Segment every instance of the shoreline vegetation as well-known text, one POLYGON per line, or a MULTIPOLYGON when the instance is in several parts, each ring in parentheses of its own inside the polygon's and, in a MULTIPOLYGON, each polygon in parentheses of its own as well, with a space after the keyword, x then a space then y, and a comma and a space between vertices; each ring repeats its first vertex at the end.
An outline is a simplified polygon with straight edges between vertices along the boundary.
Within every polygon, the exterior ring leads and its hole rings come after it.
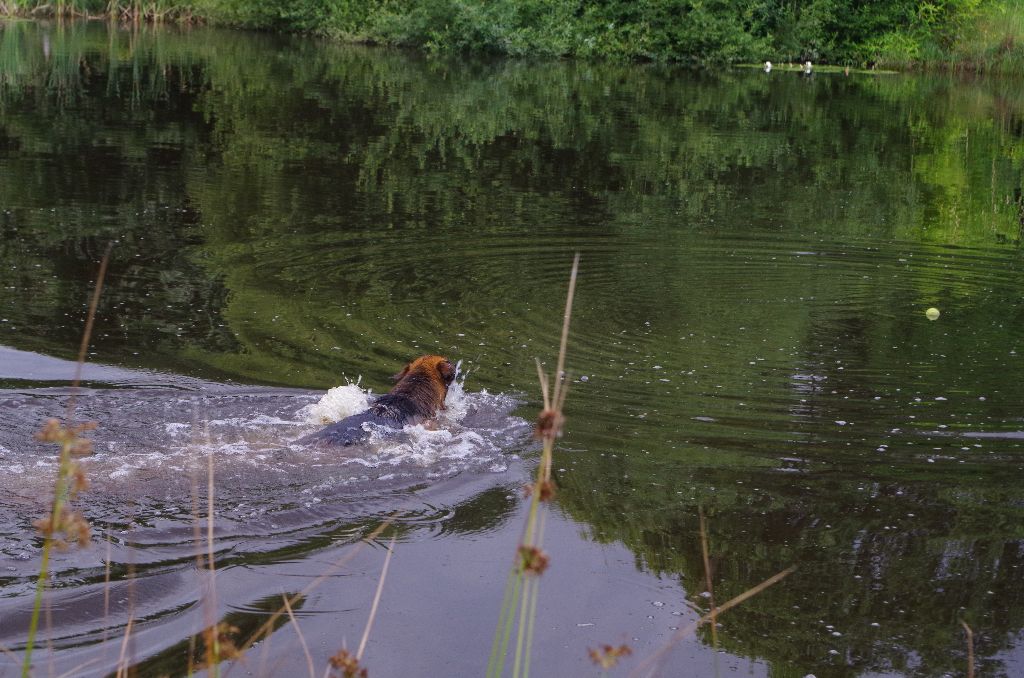
POLYGON ((804 4, 775 0, 654 0, 643 4, 628 0, 313 0, 0 0, 0 16, 39 18, 68 17, 146 22, 199 23, 268 31, 311 34, 347 42, 407 47, 440 53, 464 52, 522 57, 538 56, 678 63, 703 66, 765 62, 829 64, 841 68, 900 70, 943 70, 978 73, 1024 74, 1024 13, 1017 0, 879 0, 870 4, 849 0, 812 0, 804 4))

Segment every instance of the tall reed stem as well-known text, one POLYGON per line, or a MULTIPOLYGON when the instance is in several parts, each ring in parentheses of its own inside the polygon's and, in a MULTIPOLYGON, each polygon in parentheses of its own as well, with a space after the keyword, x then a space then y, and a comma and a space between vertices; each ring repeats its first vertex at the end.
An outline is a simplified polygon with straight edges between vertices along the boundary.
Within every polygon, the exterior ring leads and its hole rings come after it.
POLYGON ((574 259, 566 299, 556 369, 553 378, 546 375, 538 359, 537 367, 544 407, 536 424, 535 437, 542 439, 542 449, 534 483, 529 488, 530 502, 522 534, 508 578, 486 675, 490 678, 498 678, 502 676, 513 625, 518 615, 517 635, 513 659, 512 674, 515 678, 528 678, 539 589, 539 577, 547 567, 548 557, 541 548, 543 537, 546 512, 540 510, 541 502, 549 502, 555 492, 551 476, 554 441, 560 436, 564 418, 562 414, 568 385, 564 369, 572 307, 580 257, 578 252, 574 259))
MULTIPOLYGON (((61 449, 57 476, 49 519, 41 530, 44 538, 39 572, 22 667, 22 678, 28 678, 31 667, 31 658, 37 633, 42 606, 43 594, 49 579, 49 562, 54 542, 53 536, 63 522, 65 504, 69 495, 71 478, 74 472, 73 453, 79 443, 76 430, 64 428, 54 438, 60 441, 61 449)), ((75 402, 100 296, 112 248, 112 243, 107 246, 100 263, 95 286, 90 302, 67 407, 67 424, 71 425, 75 402)))
MULTIPOLYGON (((43 595, 49 578, 49 561, 54 542, 51 534, 45 534, 32 614, 31 616, 22 669, 22 678, 28 678, 30 674, 32 653, 41 613, 43 595)), ((71 451, 72 441, 67 441, 62 444, 58 476, 55 487, 55 494, 51 509, 49 526, 54 526, 58 524, 63 510, 65 498, 67 491, 67 479, 70 474, 71 451)))

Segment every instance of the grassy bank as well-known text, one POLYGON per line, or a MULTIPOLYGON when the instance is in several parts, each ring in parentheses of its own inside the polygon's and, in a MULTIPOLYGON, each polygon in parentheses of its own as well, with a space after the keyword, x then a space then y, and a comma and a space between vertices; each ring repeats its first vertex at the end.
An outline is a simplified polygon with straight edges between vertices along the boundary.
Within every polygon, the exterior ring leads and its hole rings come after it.
POLYGON ((644 3, 622 0, 307 0, 0 0, 0 13, 35 16, 66 15, 164 21, 199 21, 264 30, 314 33, 348 41, 406 46, 439 52, 465 51, 520 56, 563 56, 708 64, 747 62, 820 62, 856 67, 939 68, 1024 73, 1024 11, 1017 0, 950 0, 928 3, 917 0, 878 0, 869 4, 850 0, 812 0, 804 4, 775 0, 652 0, 644 3))

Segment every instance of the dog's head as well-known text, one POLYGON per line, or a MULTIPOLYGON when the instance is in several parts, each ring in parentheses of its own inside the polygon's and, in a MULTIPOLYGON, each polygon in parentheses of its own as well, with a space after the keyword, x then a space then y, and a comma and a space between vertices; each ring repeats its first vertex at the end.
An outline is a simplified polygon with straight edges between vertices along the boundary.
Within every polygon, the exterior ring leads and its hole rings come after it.
POLYGON ((446 390, 456 376, 455 366, 445 357, 437 355, 425 355, 415 359, 407 364, 402 371, 393 376, 395 382, 400 382, 408 376, 413 375, 425 377, 433 381, 438 381, 443 384, 446 390))

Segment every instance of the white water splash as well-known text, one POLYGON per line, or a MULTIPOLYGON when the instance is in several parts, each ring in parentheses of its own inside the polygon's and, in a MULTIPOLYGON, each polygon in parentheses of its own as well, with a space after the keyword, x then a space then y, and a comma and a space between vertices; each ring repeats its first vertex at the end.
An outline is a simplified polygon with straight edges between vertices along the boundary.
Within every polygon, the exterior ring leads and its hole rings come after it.
POLYGON ((337 422, 345 418, 362 412, 369 408, 369 390, 365 391, 358 386, 361 378, 354 383, 350 382, 344 385, 332 388, 317 402, 304 408, 297 413, 306 423, 324 425, 337 422))

